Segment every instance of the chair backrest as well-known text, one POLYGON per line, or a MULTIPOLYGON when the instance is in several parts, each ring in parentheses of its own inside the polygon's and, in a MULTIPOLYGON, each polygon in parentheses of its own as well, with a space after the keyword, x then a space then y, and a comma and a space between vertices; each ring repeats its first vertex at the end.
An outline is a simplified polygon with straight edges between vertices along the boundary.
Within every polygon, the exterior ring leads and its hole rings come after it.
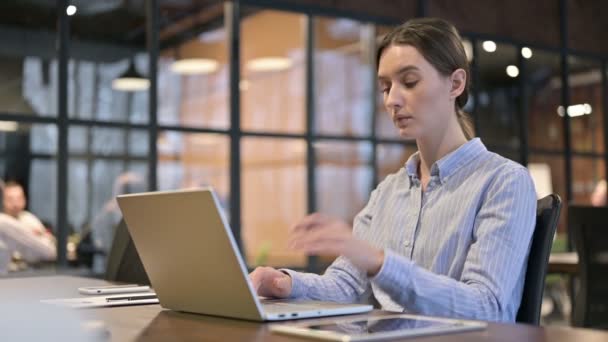
POLYGON ((543 291, 548 262, 549 257, 553 240, 557 226, 561 208, 561 200, 559 196, 555 194, 551 194, 539 200, 537 204, 537 212, 535 229, 532 238, 525 279, 521 303, 516 319, 517 323, 526 323, 535 325, 539 325, 543 291))
POLYGON ((108 256, 105 278, 106 280, 119 282, 140 284, 141 285, 150 285, 149 279, 127 228, 124 219, 122 219, 115 230, 115 234, 110 252, 108 256))
POLYGON ((568 210, 570 235, 574 240, 575 245, 579 258, 579 273, 580 287, 575 300, 572 320, 573 326, 608 329, 608 207, 593 207, 569 206, 568 210))

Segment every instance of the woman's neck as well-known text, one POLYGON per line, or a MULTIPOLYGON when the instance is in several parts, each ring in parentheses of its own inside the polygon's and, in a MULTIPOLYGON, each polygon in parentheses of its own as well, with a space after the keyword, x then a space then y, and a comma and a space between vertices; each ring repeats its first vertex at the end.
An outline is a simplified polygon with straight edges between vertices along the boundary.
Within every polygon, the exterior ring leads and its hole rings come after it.
POLYGON ((458 124, 457 127, 447 130, 443 133, 427 139, 419 139, 416 141, 420 156, 419 175, 422 180, 428 180, 430 177, 430 169, 434 163, 442 158, 446 155, 455 150, 467 142, 467 140, 462 130, 458 124))

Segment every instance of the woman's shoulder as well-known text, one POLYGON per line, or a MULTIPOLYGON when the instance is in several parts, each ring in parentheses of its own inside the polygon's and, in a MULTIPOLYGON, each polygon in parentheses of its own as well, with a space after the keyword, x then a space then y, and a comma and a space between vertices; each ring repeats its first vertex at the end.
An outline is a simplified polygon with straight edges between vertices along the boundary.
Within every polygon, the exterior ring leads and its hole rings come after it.
POLYGON ((505 157, 493 152, 488 152, 484 162, 484 169, 487 170, 487 174, 489 178, 490 183, 502 182, 509 182, 524 183, 526 187, 531 186, 533 189, 533 181, 528 169, 521 164, 505 157))
POLYGON ((401 167, 401 168, 394 172, 387 175, 386 176, 383 180, 381 180, 377 187, 377 189, 382 188, 389 187, 398 183, 403 182, 409 182, 409 177, 407 173, 407 171, 405 167, 401 167))
POLYGON ((521 173, 519 172, 529 173, 527 168, 521 164, 505 157, 497 153, 488 151, 487 154, 486 161, 489 165, 488 166, 495 169, 499 173, 521 173))

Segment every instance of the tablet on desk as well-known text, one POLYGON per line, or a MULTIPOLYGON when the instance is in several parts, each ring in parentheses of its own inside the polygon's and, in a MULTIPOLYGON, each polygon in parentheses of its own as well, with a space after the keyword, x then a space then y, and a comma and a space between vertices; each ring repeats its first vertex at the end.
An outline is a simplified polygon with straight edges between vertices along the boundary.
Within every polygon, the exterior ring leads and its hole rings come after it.
POLYGON ((335 341, 362 341, 424 336, 431 335, 452 333, 484 329, 487 326, 485 322, 440 318, 403 314, 397 315, 358 317, 329 321, 329 320, 288 324, 274 325, 269 328, 274 332, 335 341))
POLYGON ((95 286, 87 287, 78 287, 79 294, 92 295, 119 294, 124 293, 150 292, 151 288, 149 286, 133 284, 125 284, 123 285, 95 286))
POLYGON ((65 298, 41 300, 41 302, 51 304, 70 307, 73 308, 92 308, 99 307, 122 306, 132 305, 155 304, 159 303, 157 296, 154 292, 149 292, 145 293, 141 293, 123 294, 103 296, 91 296, 85 297, 65 298))

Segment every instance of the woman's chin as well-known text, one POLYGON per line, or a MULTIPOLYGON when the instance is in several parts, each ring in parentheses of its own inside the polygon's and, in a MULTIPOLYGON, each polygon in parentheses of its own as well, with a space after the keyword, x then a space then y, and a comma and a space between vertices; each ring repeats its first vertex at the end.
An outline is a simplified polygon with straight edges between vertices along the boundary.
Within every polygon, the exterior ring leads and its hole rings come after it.
POLYGON ((410 130, 406 128, 399 128, 399 135, 402 139, 407 140, 414 140, 416 139, 415 135, 412 134, 411 130, 410 130))

